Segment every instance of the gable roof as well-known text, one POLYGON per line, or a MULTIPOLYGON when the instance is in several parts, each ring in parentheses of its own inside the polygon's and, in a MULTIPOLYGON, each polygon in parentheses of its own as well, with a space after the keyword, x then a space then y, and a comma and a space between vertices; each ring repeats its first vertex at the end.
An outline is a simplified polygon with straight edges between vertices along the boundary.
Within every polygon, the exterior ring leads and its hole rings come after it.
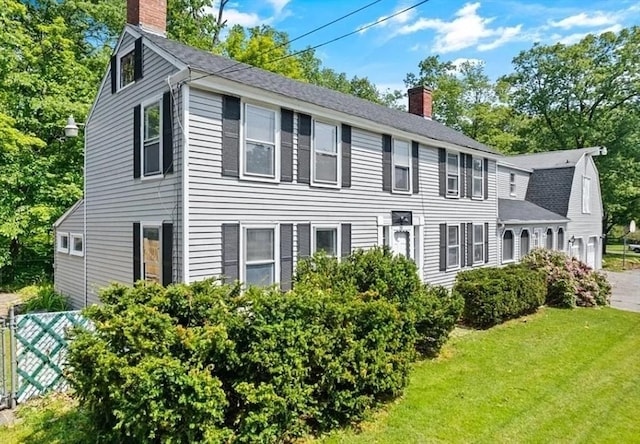
POLYGON ((531 202, 523 200, 507 199, 498 199, 498 217, 501 222, 510 223, 516 223, 533 222, 541 223, 545 222, 550 223, 566 222, 570 219, 541 207, 531 202))
POLYGON ((525 199, 548 210, 566 217, 568 211, 569 201, 571 195, 575 166, 570 167, 542 169, 535 169, 530 178, 525 199))
POLYGON ((531 169, 542 169, 559 168, 574 167, 585 154, 599 155, 604 150, 606 154, 606 149, 602 147, 591 147, 589 148, 567 150, 560 150, 511 156, 506 157, 505 161, 510 163, 516 166, 531 169))
POLYGON ((72 214, 84 203, 84 198, 81 198, 77 201, 54 222, 53 227, 56 228, 58 227, 72 214))
POLYGON ((161 49, 191 68, 215 76, 261 89, 287 97, 369 120, 373 122, 425 137, 492 154, 499 154, 487 146, 465 135, 442 124, 404 111, 396 110, 353 96, 315 85, 295 80, 258 68, 182 44, 142 30, 137 27, 133 29, 161 49))

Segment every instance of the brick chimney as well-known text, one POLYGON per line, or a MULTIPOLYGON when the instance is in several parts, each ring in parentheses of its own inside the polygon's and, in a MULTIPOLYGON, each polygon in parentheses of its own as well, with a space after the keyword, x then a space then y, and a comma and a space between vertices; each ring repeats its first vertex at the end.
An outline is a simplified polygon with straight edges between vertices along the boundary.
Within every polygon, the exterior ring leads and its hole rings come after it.
POLYGON ((147 31, 166 36, 167 0, 127 0, 127 23, 141 28, 147 31))
POLYGON ((422 86, 418 86, 408 90, 408 94, 409 112, 431 120, 432 114, 432 94, 431 90, 422 86))

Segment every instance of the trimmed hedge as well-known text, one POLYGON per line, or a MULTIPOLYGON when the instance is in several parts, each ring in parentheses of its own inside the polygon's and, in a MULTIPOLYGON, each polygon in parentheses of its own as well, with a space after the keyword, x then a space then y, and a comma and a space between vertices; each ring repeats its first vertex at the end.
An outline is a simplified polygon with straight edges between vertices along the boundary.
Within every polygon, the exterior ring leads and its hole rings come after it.
POLYGON ((505 267, 498 268, 492 267, 469 270, 458 273, 453 289, 453 293, 458 295, 464 299, 463 321, 469 325, 480 328, 487 328, 526 314, 535 312, 545 302, 546 286, 544 275, 521 265, 510 265, 505 267))
POLYGON ((86 308, 85 315, 93 321, 94 331, 75 330, 69 353, 70 383, 92 422, 97 442, 169 442, 180 443, 253 442, 288 442, 306 434, 322 432, 361 420, 371 408, 400 394, 407 383, 410 365, 419 350, 433 355, 442 346, 460 313, 462 301, 443 289, 422 286, 412 262, 394 257, 387 251, 378 249, 357 254, 340 262, 320 255, 300 265, 294 289, 284 294, 276 289, 251 288, 241 294, 240 285, 226 285, 214 280, 165 288, 139 281, 133 289, 115 284, 101 293, 103 305, 86 308))

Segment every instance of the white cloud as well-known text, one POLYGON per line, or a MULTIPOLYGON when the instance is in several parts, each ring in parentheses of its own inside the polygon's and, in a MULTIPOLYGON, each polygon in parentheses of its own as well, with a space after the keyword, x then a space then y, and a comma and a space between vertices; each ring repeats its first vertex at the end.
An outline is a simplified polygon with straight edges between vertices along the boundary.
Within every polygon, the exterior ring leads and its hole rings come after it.
POLYGON ((401 4, 396 7, 391 13, 385 16, 380 17, 374 21, 364 24, 359 28, 363 28, 372 25, 372 24, 390 17, 386 20, 376 25, 362 30, 360 33, 364 33, 370 29, 376 28, 380 28, 392 25, 402 25, 408 22, 414 18, 416 13, 416 9, 411 9, 394 16, 393 15, 408 8, 408 6, 401 4))
POLYGON ((223 13, 223 20, 226 20, 227 24, 229 28, 235 25, 240 25, 244 27, 252 27, 257 26, 261 24, 268 24, 268 19, 264 19, 260 17, 257 13, 248 13, 242 12, 236 9, 225 9, 223 13))
POLYGON ((287 5, 290 1, 291 0, 267 0, 267 4, 268 3, 273 7, 275 15, 279 15, 287 5))
POLYGON ((590 15, 584 12, 570 16, 558 21, 550 21, 549 24, 553 27, 565 29, 570 29, 576 27, 594 27, 608 25, 616 23, 617 19, 618 19, 617 14, 613 13, 608 14, 598 11, 590 15))
POLYGON ((491 28, 491 23, 496 19, 481 17, 478 13, 480 2, 466 4, 455 13, 455 18, 451 21, 445 21, 440 19, 420 18, 413 23, 404 25, 395 32, 399 35, 405 35, 428 29, 435 31, 436 35, 432 49, 433 52, 444 53, 456 51, 477 45, 479 50, 484 51, 497 48, 513 40, 519 35, 522 25, 510 27, 499 27, 491 28))
MULTIPOLYGON (((285 9, 291 0, 267 0, 266 2, 273 10, 271 14, 267 16, 261 16, 258 12, 245 10, 241 11, 238 3, 228 3, 223 12, 223 20, 225 20, 228 29, 235 25, 240 25, 244 27, 253 27, 261 25, 271 25, 276 21, 287 17, 290 13, 285 9)), ((210 8, 205 8, 207 12, 216 16, 219 8, 219 0, 215 0, 210 8)))
POLYGON ((622 30, 622 26, 616 23, 615 25, 595 31, 581 33, 577 33, 571 34, 566 36, 554 35, 555 39, 560 43, 567 45, 571 45, 577 43, 585 37, 590 34, 599 35, 603 33, 610 32, 617 33, 622 30))

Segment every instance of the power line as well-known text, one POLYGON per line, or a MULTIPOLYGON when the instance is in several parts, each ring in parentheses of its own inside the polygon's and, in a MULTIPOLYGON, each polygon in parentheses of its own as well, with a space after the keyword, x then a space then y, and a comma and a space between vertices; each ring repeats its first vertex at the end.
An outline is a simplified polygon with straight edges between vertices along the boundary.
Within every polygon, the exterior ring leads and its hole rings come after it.
MULTIPOLYGON (((273 63, 287 58, 296 56, 306 52, 311 51, 343 39, 350 36, 363 31, 386 21, 392 18, 416 8, 428 2, 430 0, 423 0, 415 4, 391 15, 382 18, 372 23, 363 26, 355 30, 322 43, 278 58, 267 61, 267 64, 273 63)), ((245 66, 234 70, 224 72, 226 73, 231 73, 251 68, 254 67, 250 65, 249 66, 245 66)))
MULTIPOLYGON (((301 39, 310 35, 318 31, 328 27, 336 23, 368 8, 378 3, 383 0, 376 0, 372 2, 346 14, 331 21, 325 24, 315 28, 307 32, 292 39, 286 41, 270 49, 267 53, 268 54, 282 47, 290 44, 301 39)), ((236 63, 228 67, 221 69, 215 73, 222 73, 228 70, 233 68, 238 65, 242 64, 242 62, 236 62, 236 63)))

